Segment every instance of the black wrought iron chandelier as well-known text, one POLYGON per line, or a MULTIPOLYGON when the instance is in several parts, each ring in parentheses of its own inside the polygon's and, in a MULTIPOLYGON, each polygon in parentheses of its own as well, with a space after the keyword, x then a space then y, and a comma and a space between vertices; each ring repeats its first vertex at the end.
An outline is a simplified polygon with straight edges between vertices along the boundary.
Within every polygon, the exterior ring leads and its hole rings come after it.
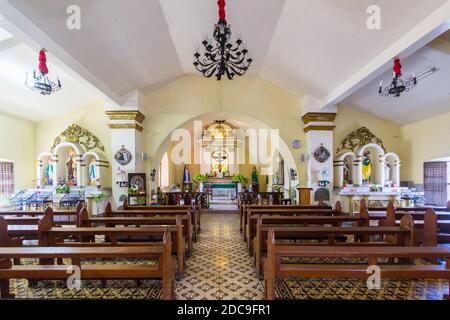
POLYGON ((413 73, 411 79, 404 81, 402 78, 402 67, 399 57, 394 60, 393 74, 393 78, 390 85, 383 88, 383 81, 380 82, 379 91, 379 95, 386 97, 400 97, 403 92, 408 92, 417 87, 418 81, 437 71, 437 68, 432 68, 423 73, 416 77, 413 73))
POLYGON ((248 51, 245 47, 244 43, 239 36, 234 45, 230 41, 232 33, 231 27, 227 22, 225 18, 225 0, 218 0, 219 14, 219 20, 214 29, 213 35, 214 45, 210 36, 206 36, 202 41, 205 51, 203 56, 196 47, 194 67, 206 77, 216 76, 217 80, 221 80, 222 76, 226 75, 228 79, 232 80, 235 75, 241 76, 245 74, 253 60, 249 55, 248 51))
POLYGON ((61 89, 62 87, 61 82, 57 76, 56 81, 50 80, 47 76, 49 72, 46 63, 46 53, 45 55, 46 50, 42 49, 39 54, 39 62, 38 71, 33 70, 33 74, 32 83, 28 83, 28 72, 26 75, 25 85, 30 89, 38 92, 43 95, 48 95, 61 89))

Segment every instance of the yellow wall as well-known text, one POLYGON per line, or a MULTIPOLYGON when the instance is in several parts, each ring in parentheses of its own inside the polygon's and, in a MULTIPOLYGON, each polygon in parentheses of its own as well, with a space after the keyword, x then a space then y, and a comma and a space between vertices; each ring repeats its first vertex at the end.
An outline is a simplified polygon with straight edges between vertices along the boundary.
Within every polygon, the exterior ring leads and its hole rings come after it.
POLYGON ((450 112, 436 117, 407 125, 402 127, 402 131, 404 139, 402 146, 404 158, 402 161, 401 173, 402 171, 402 179, 412 181, 421 184, 423 183, 423 163, 427 161, 433 160, 444 157, 450 157, 450 112))
POLYGON ((14 176, 15 190, 18 191, 22 189, 30 188, 35 186, 34 182, 36 167, 34 142, 35 136, 35 128, 33 122, 19 119, 14 117, 0 114, 0 158, 14 161, 14 176))
POLYGON ((305 136, 301 119, 300 100, 291 94, 257 77, 251 76, 243 78, 237 78, 232 81, 215 81, 198 76, 184 76, 148 94, 144 99, 143 107, 147 117, 143 133, 145 146, 150 156, 154 161, 155 166, 164 153, 157 154, 161 145, 174 129, 181 126, 187 121, 200 116, 216 113, 223 114, 222 119, 213 120, 236 120, 235 115, 242 115, 261 122, 270 128, 279 129, 281 137, 286 143, 295 160, 296 169, 299 170, 299 177, 304 181, 306 177, 306 166, 299 163, 300 154, 305 152, 304 143, 301 150, 295 150, 291 148, 291 143, 295 138, 305 142, 305 136))
MULTIPOLYGON (((98 137, 105 148, 105 158, 111 163, 112 159, 110 130, 107 125, 108 119, 105 113, 104 102, 100 101, 75 110, 61 117, 47 121, 41 122, 36 124, 35 146, 35 158, 42 152, 49 152, 53 144, 55 138, 61 134, 70 124, 76 124, 89 131, 98 137)), ((103 171, 109 173, 103 183, 103 187, 111 187, 111 167, 103 171)))

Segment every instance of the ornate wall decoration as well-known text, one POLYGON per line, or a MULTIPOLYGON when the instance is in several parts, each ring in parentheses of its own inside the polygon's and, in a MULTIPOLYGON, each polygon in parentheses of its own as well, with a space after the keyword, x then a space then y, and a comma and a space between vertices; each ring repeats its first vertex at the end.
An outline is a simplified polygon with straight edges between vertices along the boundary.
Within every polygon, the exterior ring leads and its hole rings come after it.
POLYGON ((375 136, 369 129, 365 127, 361 127, 348 135, 346 137, 342 142, 337 150, 337 154, 345 150, 354 151, 359 147, 369 144, 373 143, 378 145, 384 150, 386 150, 383 144, 382 140, 375 136))
POLYGON ((72 124, 55 139, 53 145, 51 149, 52 153, 56 146, 63 142, 68 142, 75 143, 85 148, 86 151, 92 150, 97 148, 102 151, 105 151, 104 147, 96 136, 89 131, 83 128, 76 124, 72 124))
POLYGON ((132 159, 132 155, 123 145, 122 148, 116 152, 115 156, 115 160, 121 165, 126 165, 130 163, 132 159))
POLYGON ((315 159, 320 163, 324 163, 329 159, 331 155, 329 151, 321 144, 321 145, 313 154, 315 159))

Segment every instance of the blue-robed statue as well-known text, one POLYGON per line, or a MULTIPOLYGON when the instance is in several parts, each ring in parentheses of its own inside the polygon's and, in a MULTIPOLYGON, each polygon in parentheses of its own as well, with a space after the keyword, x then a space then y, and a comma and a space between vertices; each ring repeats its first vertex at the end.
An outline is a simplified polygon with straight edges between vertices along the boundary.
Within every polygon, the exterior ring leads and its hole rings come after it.
POLYGON ((53 172, 54 174, 53 162, 51 161, 49 161, 45 169, 45 181, 46 185, 50 185, 49 186, 53 185, 53 172))
POLYGON ((189 183, 191 181, 190 174, 189 170, 187 165, 184 166, 183 177, 183 183, 189 183))

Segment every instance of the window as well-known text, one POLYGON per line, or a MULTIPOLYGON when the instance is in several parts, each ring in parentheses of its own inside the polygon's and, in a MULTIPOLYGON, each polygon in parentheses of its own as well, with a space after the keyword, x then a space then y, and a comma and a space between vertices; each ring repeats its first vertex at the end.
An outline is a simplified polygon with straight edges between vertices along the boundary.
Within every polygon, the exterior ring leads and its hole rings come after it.
POLYGON ((13 169, 14 169, 12 161, 4 160, 0 160, 0 196, 7 196, 7 197, 11 196, 14 192, 14 174, 13 169))
POLYGON ((165 153, 160 163, 159 172, 159 186, 160 188, 169 187, 169 162, 167 153, 165 153))
POLYGON ((434 162, 424 162, 424 180, 425 202, 426 205, 442 206, 446 206, 448 192, 447 191, 447 162, 438 161, 434 162))

